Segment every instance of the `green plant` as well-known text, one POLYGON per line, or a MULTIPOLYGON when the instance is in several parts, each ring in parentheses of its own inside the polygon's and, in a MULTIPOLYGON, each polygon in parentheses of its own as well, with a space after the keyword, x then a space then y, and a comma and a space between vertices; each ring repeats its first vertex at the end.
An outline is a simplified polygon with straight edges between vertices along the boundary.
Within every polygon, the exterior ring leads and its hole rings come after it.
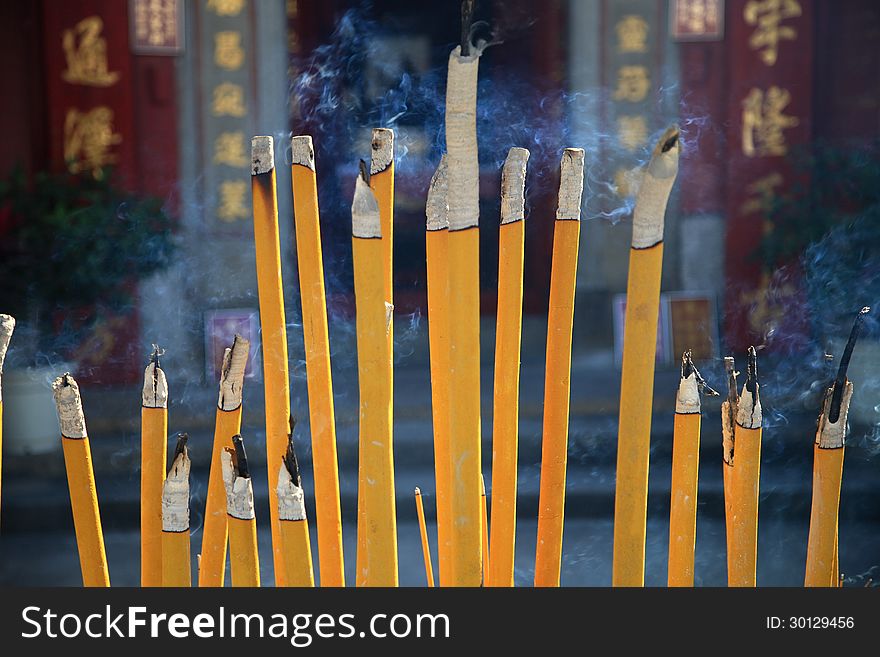
POLYGON ((70 312, 86 317, 86 322, 78 322, 78 331, 86 331, 104 312, 118 312, 130 306, 135 282, 167 265, 173 251, 172 222, 159 199, 135 196, 117 187, 108 174, 96 179, 90 175, 38 173, 29 181, 21 170, 17 170, 0 183, 0 310, 33 323, 39 335, 39 349, 52 349, 58 326, 70 312))

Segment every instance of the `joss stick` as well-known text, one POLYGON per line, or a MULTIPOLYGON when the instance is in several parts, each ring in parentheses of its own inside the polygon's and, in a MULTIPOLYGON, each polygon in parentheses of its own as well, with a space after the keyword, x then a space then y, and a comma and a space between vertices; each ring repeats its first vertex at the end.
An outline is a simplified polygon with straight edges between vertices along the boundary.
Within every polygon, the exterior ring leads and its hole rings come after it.
POLYGON ((248 359, 250 342, 236 333, 231 347, 225 349, 222 363, 211 461, 209 475, 198 577, 200 587, 220 587, 224 586, 228 536, 226 504, 226 496, 223 482, 221 461, 224 450, 232 447, 232 436, 239 434, 241 429, 242 399, 244 377, 248 359))
POLYGON ((734 461, 734 431, 739 400, 736 377, 738 373, 735 369, 734 357, 728 356, 724 360, 728 383, 728 393, 727 398, 721 405, 722 444, 723 452, 723 460, 722 465, 725 527, 727 563, 728 573, 730 569, 730 560, 732 553, 732 538, 731 527, 732 511, 731 507, 732 491, 732 477, 734 461))
POLYGON ((316 518, 320 580, 322 586, 345 586, 336 432, 323 263, 314 152, 311 136, 294 136, 292 140, 292 182, 298 267, 303 319, 303 327, 314 476, 316 518))
POLYGON ((254 507, 253 491, 244 444, 240 435, 232 437, 233 449, 225 448, 221 458, 222 472, 227 501, 231 580, 232 587, 260 587, 260 575, 254 507))
POLYGON ((677 174, 680 149, 678 126, 672 126, 666 130, 657 143, 646 169, 635 204, 627 288, 619 417, 612 581, 613 586, 644 586, 644 581, 648 473, 656 346, 663 250, 664 220, 668 198, 677 174))
POLYGON ((423 556, 426 574, 427 587, 434 587, 434 577, 426 524, 423 503, 420 488, 416 487, 414 491, 418 521, 419 525, 423 556))
POLYGON ((391 310, 385 299, 383 275, 383 252, 379 209, 376 198, 367 181, 366 165, 362 162, 362 170, 357 179, 352 206, 352 238, 359 388, 360 398, 359 431, 358 548, 356 584, 360 586, 396 586, 398 582, 396 508, 391 423, 392 419, 391 358, 387 336, 392 321, 391 310))
POLYGON ((189 506, 190 488, 189 480, 191 464, 187 448, 187 434, 183 433, 179 435, 171 466, 163 484, 161 500, 162 506, 161 546, 162 587, 190 587, 192 583, 191 578, 190 534, 190 510, 189 506))
POLYGON ((562 156, 557 210, 554 230, 547 334, 542 453, 535 572, 534 583, 536 587, 555 587, 560 585, 561 559, 563 536, 568 437, 572 335, 584 170, 584 150, 567 148, 562 156))
POLYGON ((155 344, 152 357, 145 371, 142 398, 141 437, 141 498, 140 502, 141 546, 141 585, 145 587, 163 586, 162 553, 162 490, 166 468, 167 434, 168 417, 167 412, 168 388, 165 374, 158 361, 162 352, 155 344))
POLYGON ((480 288, 479 265, 479 169, 476 132, 476 102, 480 49, 471 49, 467 40, 453 50, 449 56, 445 113, 448 174, 448 250, 450 353, 449 403, 450 409, 449 441, 452 469, 450 491, 452 526, 451 542, 452 574, 451 585, 477 587, 482 583, 480 497, 481 451, 480 396, 480 288))
POLYGON ((451 486, 451 459, 449 448, 449 302, 448 249, 447 158, 444 154, 432 178, 428 192, 426 207, 426 247, 428 320, 434 447, 439 580, 441 586, 449 586, 452 580, 451 565, 451 537, 452 533, 450 492, 451 486))
POLYGON ((269 136, 252 137, 252 185, 255 246, 262 343, 269 495, 275 584, 283 587, 285 582, 278 515, 277 492, 277 456, 286 450, 290 414, 288 352, 282 282, 273 138, 269 136))
POLYGON ((712 395, 719 394, 706 385, 693 363, 690 350, 682 355, 681 376, 676 401, 673 442, 668 566, 668 586, 690 587, 694 586, 694 561, 701 419, 700 392, 712 395))
POLYGON ((291 432, 286 453, 282 457, 282 461, 279 472, 278 495, 282 543, 286 565, 287 580, 286 585, 292 587, 314 587, 314 580, 310 536, 305 506, 303 485, 295 452, 292 432, 295 421, 291 420, 291 432))
POLYGON ((501 193, 501 221, 499 229, 499 256, 493 410, 492 455, 492 525, 490 539, 492 559, 484 585, 489 586, 513 586, 515 546, 520 367, 521 349, 525 220, 524 203, 526 169, 529 153, 525 148, 510 148, 502 170, 501 193))
POLYGON ((110 584, 90 449, 79 388, 73 377, 67 373, 54 380, 52 386, 59 422, 76 537, 84 587, 106 587, 110 584))
POLYGON ((2 438, 3 430, 2 419, 3 413, 2 390, 2 370, 10 340, 15 327, 15 321, 12 316, 4 314, 0 314, 0 489, 2 489, 2 438))
POLYGON ((755 587, 756 581, 759 490, 762 432, 762 412, 757 375, 757 361, 755 347, 749 347, 747 378, 739 398, 734 435, 734 463, 732 471, 731 510, 731 552, 728 558, 728 585, 732 587, 755 587))
POLYGON ((866 307, 861 310, 856 318, 839 364, 837 376, 824 395, 822 409, 818 421, 814 449, 813 484, 809 537, 807 551, 805 587, 837 587, 839 579, 838 568, 838 521, 847 416, 854 385, 847 378, 847 370, 865 315, 871 310, 866 307))

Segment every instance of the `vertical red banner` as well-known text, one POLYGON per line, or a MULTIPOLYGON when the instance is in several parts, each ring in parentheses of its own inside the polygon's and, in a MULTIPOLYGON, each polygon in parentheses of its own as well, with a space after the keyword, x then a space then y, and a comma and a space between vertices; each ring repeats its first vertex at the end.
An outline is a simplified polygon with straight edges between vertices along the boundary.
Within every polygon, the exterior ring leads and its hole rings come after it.
POLYGON ((774 276, 761 265, 758 250, 768 227, 764 207, 767 200, 785 191, 793 183, 793 172, 788 157, 798 146, 809 143, 812 137, 813 57, 813 16, 811 0, 731 0, 727 3, 726 40, 729 61, 727 124, 727 207, 725 331, 728 347, 741 352, 751 344, 766 344, 772 332, 775 346, 796 346, 806 331, 804 319, 790 310, 802 295, 796 265, 774 276))

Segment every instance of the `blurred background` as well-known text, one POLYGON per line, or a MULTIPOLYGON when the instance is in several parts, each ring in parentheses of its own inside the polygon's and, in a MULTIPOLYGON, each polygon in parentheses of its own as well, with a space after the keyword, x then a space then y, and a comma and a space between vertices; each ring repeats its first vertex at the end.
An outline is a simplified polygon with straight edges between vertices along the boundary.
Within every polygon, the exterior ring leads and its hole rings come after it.
MULTIPOLYGON (((193 552, 198 550, 221 355, 236 331, 253 340, 244 401, 244 433, 257 474, 265 468, 260 336, 248 167, 251 135, 275 135, 292 394, 308 500, 312 491, 309 431, 289 170, 289 136, 310 133, 315 141, 330 326, 347 565, 353 582, 357 465, 357 383, 349 208, 358 159, 368 157, 371 127, 392 127, 396 137, 395 260, 395 442, 401 585, 425 584, 412 489, 421 486, 433 525, 433 462, 425 287, 424 208, 427 186, 442 151, 446 61, 460 34, 459 2, 308 0, 47 0, 0 4, 0 85, 5 95, 0 150, 0 310, 19 320, 3 371, 4 423, 0 584, 78 585, 80 578, 50 380, 70 369, 81 383, 113 584, 136 585, 139 579, 139 437, 142 373, 154 343, 161 346, 170 388, 170 430, 189 432, 193 461, 193 552)), ((517 584, 532 584, 534 562, 547 304, 559 157, 566 146, 585 148, 587 160, 575 320, 563 585, 610 585, 619 370, 633 195, 654 138, 672 121, 682 126, 683 164, 667 215, 653 423, 646 584, 665 585, 673 410, 681 351, 690 348, 710 385, 724 389, 722 356, 734 355, 743 370, 747 346, 757 345, 765 416, 758 585, 802 585, 811 492, 812 444, 822 394, 859 307, 880 304, 880 6, 870 0, 480 0, 476 36, 492 43, 480 61, 479 105, 484 471, 491 496, 491 413, 500 169, 509 146, 530 148, 527 194, 517 584)), ((870 315, 850 371, 855 387, 841 505, 839 564, 849 586, 865 586, 880 576, 880 313, 870 315)), ((726 583, 719 403, 705 399, 696 564, 697 585, 726 583)), ((264 581, 271 581, 266 480, 255 475, 264 581)))

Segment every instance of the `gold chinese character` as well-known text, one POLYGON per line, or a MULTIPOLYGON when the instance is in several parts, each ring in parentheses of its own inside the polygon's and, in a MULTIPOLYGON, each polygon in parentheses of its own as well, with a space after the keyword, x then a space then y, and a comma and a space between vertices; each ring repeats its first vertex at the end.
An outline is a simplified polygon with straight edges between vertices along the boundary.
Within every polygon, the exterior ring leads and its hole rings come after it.
POLYGON ((224 164, 235 167, 247 165, 249 160, 245 153, 244 143, 244 134, 240 131, 234 132, 224 132, 218 135, 214 143, 214 151, 213 162, 216 164, 224 164))
POLYGON ((242 67, 244 59, 244 51, 241 44, 241 33, 234 31, 220 31, 215 34, 215 41, 214 60, 217 65, 227 70, 236 70, 242 67))
POLYGON ((779 186, 784 182, 781 173, 775 172, 762 177, 749 184, 746 189, 748 195, 746 200, 741 206, 740 211, 743 215, 758 212, 765 209, 774 196, 775 188, 779 186))
POLYGON ((218 16, 235 16, 239 14, 243 8, 246 0, 207 0, 206 6, 209 10, 213 10, 218 16))
POLYGON ((795 28, 781 24, 785 19, 801 16, 801 6, 797 0, 750 0, 746 5, 744 11, 744 18, 747 24, 757 26, 749 40, 749 45, 751 49, 760 51, 760 56, 765 65, 772 66, 777 62, 779 41, 784 40, 795 40, 797 35, 795 28))
POLYGON ((615 28, 617 33, 618 41, 618 52, 623 53, 633 52, 636 53, 642 53, 647 52, 647 45, 648 23, 641 17, 637 15, 626 15, 617 23, 615 28))
POLYGON ((248 209, 246 205, 246 196, 248 187, 246 181, 224 181, 219 186, 220 201, 217 212, 217 216, 222 220, 227 222, 231 222, 237 219, 247 218, 249 216, 248 209))
POLYGON ((114 133, 113 125, 114 111, 107 106, 99 106, 84 113, 71 107, 66 113, 64 127, 64 157, 69 170, 73 173, 89 171, 97 178, 102 174, 102 168, 117 161, 116 156, 110 152, 111 147, 121 142, 121 135, 114 133))
POLYGON ((644 116, 621 116, 617 118, 618 136, 619 142, 626 150, 633 151, 641 145, 647 138, 647 125, 644 116))
POLYGON ((244 91, 241 86, 233 83, 225 82, 214 88, 211 109, 214 116, 228 116, 241 117, 245 116, 246 112, 244 101, 244 91))
POLYGON ((648 71, 645 66, 622 66, 618 72, 617 88, 613 95, 614 100, 623 100, 631 102, 639 102, 646 98, 650 85, 650 81, 648 71))
POLYGON ((66 60, 67 68, 62 73, 62 79, 69 83, 100 87, 109 87, 119 80, 119 72, 109 72, 106 40, 100 35, 103 27, 103 20, 98 16, 91 16, 80 21, 74 28, 65 30, 62 35, 62 45, 66 60))
POLYGON ((773 85, 766 92, 753 87, 743 102, 742 125, 742 149, 744 154, 750 157, 761 156, 781 156, 786 154, 788 149, 783 130, 799 125, 799 119, 782 113, 790 101, 790 92, 773 85))

